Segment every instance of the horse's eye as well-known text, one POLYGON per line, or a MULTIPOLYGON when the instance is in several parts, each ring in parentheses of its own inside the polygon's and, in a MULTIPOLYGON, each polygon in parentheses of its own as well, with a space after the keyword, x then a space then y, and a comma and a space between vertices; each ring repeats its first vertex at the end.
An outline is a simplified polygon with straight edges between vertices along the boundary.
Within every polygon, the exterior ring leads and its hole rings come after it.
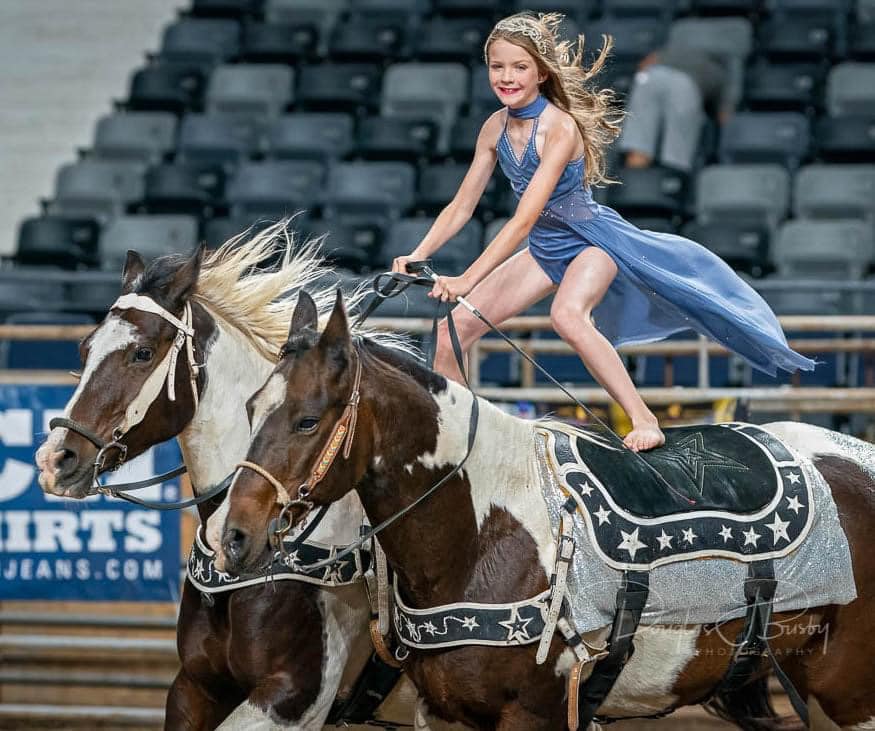
POLYGON ((153 356, 153 352, 151 348, 145 347, 140 347, 135 350, 134 356, 134 361, 143 363, 151 361, 153 356))
POLYGON ((310 432, 314 431, 317 427, 319 423, 319 419, 312 417, 305 417, 300 420, 297 425, 297 431, 302 432, 310 432))

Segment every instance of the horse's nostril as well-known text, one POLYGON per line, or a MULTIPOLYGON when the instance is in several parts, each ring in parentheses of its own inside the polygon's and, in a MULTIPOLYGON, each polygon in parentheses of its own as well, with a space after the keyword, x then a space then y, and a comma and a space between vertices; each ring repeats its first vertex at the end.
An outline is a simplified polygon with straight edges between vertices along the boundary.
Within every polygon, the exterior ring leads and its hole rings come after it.
POLYGON ((228 528, 225 533, 223 544, 226 554, 231 558, 238 559, 243 555, 246 541, 246 536, 244 532, 236 528, 228 528))
POLYGON ((63 448, 58 454, 56 461, 56 469, 59 476, 69 475, 75 471, 78 466, 78 455, 75 451, 68 448, 63 448))

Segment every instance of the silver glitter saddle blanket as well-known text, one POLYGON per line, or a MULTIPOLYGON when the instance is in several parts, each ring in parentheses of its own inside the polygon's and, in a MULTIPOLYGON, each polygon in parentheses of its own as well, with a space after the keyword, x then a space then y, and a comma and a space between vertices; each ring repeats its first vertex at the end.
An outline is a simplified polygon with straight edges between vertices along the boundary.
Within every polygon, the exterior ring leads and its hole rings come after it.
POLYGON ((573 498, 584 518, 593 548, 608 565, 617 569, 649 570, 655 566, 697 558, 722 557, 745 562, 785 556, 797 549, 811 531, 812 489, 797 457, 771 433, 748 424, 721 424, 667 429, 665 446, 637 455, 613 446, 596 432, 585 430, 545 430, 547 457, 554 467, 562 490, 573 498))

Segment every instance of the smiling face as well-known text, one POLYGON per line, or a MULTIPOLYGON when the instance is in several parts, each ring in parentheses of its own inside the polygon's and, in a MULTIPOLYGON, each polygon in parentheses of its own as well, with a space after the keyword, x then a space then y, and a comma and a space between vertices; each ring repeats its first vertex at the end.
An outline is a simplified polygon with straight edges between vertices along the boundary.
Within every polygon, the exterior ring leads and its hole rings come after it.
POLYGON ((502 38, 497 38, 488 48, 488 65, 490 85, 502 104, 516 108, 523 107, 536 99, 539 93, 539 84, 547 78, 539 69, 534 57, 525 49, 502 38))

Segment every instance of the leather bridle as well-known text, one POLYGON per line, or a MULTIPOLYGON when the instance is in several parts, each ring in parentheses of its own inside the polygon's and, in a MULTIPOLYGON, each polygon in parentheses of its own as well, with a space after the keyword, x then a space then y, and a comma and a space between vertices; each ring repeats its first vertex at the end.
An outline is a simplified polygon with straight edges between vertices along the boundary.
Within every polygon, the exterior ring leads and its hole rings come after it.
POLYGON ((355 355, 355 373, 351 394, 342 413, 314 463, 306 480, 298 486, 295 498, 291 497, 282 482, 272 475, 267 469, 251 461, 241 461, 236 466, 236 470, 249 469, 262 477, 276 490, 277 502, 282 508, 270 531, 271 542, 280 550, 285 546, 283 539, 295 522, 300 522, 316 507, 310 498, 314 490, 324 478, 342 449, 343 459, 348 459, 350 454, 358 417, 358 409, 361 398, 361 383, 362 371, 361 356, 355 355), (296 521, 288 514, 294 508, 302 508, 303 512, 296 521))
MULTIPOLYGON (((160 503, 148 504, 121 493, 122 489, 137 489, 160 483, 187 471, 184 466, 147 480, 111 486, 100 485, 98 476, 107 469, 115 470, 123 465, 127 457, 127 445, 122 442, 123 437, 143 420, 147 412, 166 386, 168 400, 176 401, 175 381, 179 354, 184 348, 189 368, 191 390, 196 411, 199 401, 197 381, 202 364, 196 362, 194 352, 194 335, 192 309, 188 301, 184 306, 181 320, 151 298, 139 294, 129 293, 118 298, 110 309, 130 309, 157 315, 175 327, 176 332, 170 347, 162 360, 147 378, 136 395, 127 407, 122 422, 113 428, 110 441, 104 440, 88 428, 72 419, 61 417, 53 418, 49 424, 50 428, 64 427, 84 437, 98 448, 92 467, 92 487, 89 494, 99 493, 128 499, 142 505, 164 509, 169 506, 160 503), (107 463, 107 455, 112 449, 117 453, 111 468, 107 463)), ((186 500, 185 505, 196 504, 186 500)), ((173 507, 183 507, 181 503, 173 507)))

